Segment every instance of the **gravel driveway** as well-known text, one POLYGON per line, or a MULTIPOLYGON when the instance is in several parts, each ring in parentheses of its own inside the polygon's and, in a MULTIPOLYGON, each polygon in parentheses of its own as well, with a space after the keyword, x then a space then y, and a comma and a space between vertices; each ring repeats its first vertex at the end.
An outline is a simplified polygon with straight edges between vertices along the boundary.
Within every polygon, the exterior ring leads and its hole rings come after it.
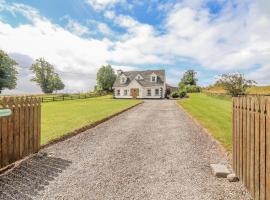
MULTIPOLYGON (((250 198, 240 183, 230 183, 225 179, 217 179, 211 175, 210 164, 220 162, 227 163, 225 155, 219 149, 218 145, 182 111, 176 106, 175 101, 165 100, 150 100, 100 125, 81 134, 42 150, 42 152, 46 152, 50 156, 37 157, 25 164, 24 168, 30 167, 29 173, 34 172, 32 180, 36 183, 27 182, 33 188, 29 193, 25 194, 25 188, 17 192, 17 200, 21 194, 30 199, 42 199, 46 200, 55 199, 75 199, 82 200, 103 199, 107 200, 116 199, 141 199, 163 200, 167 199, 200 200, 218 200, 229 199, 238 200, 250 198), (31 168, 29 162, 34 163, 31 168), (37 182, 42 179, 44 183, 37 182)), ((8 197, 13 196, 7 192, 9 188, 3 193, 8 197)), ((20 187, 14 183, 12 187, 20 187)))

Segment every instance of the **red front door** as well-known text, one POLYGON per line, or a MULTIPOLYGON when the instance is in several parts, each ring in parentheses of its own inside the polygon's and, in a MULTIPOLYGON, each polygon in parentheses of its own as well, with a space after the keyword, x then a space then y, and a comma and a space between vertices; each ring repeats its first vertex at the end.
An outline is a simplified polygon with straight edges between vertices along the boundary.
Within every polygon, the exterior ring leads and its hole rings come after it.
POLYGON ((137 98, 139 91, 140 90, 136 88, 132 88, 131 91, 131 95, 133 98, 137 98))

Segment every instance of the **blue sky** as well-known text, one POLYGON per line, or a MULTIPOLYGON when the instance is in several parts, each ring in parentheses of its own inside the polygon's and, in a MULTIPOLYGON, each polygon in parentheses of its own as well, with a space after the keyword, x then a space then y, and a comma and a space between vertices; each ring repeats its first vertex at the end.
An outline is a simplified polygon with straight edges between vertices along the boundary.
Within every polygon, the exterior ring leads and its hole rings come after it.
POLYGON ((19 93, 40 92, 37 86, 29 81, 32 75, 28 68, 37 58, 42 57, 55 65, 57 71, 66 83, 66 92, 85 91, 92 88, 95 84, 95 73, 102 64, 111 64, 115 69, 132 70, 157 69, 162 68, 166 70, 168 82, 174 86, 178 83, 184 71, 188 69, 194 69, 198 72, 199 84, 205 86, 214 82, 219 74, 223 73, 240 72, 245 73, 247 77, 255 80, 260 84, 270 84, 270 4, 268 0, 156 0, 143 1, 139 0, 56 0, 37 1, 27 0, 0 0, 0 48, 9 53, 20 64, 18 87, 12 91, 4 91, 10 93, 19 93))

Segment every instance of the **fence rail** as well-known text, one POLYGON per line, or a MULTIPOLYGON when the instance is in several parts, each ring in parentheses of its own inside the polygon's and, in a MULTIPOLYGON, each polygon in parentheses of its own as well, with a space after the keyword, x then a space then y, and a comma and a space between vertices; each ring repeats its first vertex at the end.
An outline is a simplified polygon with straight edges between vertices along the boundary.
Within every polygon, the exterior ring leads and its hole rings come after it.
POLYGON ((254 96, 250 96, 248 97, 239 97, 233 98, 233 167, 236 174, 244 184, 254 198, 256 200, 270 200, 270 97, 254 96))
POLYGON ((12 110, 12 115, 5 117, 0 117, 0 168, 4 167, 30 154, 38 151, 40 147, 41 117, 41 109, 40 98, 33 97, 29 98, 19 97, 5 97, 0 100, 0 104, 2 108, 7 108, 12 110))

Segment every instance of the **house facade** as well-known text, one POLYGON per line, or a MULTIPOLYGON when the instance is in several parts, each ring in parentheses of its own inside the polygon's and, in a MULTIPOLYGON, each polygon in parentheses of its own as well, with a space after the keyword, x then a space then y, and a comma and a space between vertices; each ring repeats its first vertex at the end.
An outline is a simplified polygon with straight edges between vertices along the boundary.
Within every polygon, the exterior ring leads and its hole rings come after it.
POLYGON ((117 98, 129 98, 156 99, 160 99, 165 98, 166 86, 166 81, 165 70, 157 70, 135 71, 126 71, 118 70, 117 73, 117 77, 115 82, 113 86, 114 92, 114 97, 117 98))

